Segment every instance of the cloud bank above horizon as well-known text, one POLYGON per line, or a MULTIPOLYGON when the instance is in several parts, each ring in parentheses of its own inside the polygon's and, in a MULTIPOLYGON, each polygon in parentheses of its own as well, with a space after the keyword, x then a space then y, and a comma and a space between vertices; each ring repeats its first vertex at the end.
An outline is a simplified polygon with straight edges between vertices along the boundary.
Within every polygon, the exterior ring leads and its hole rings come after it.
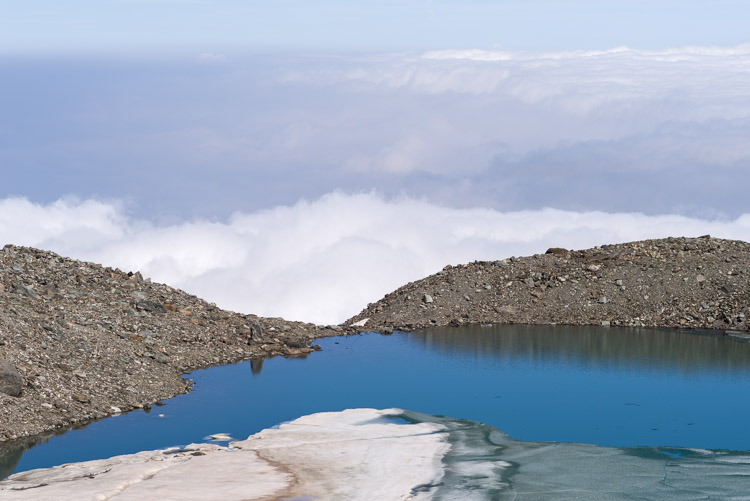
POLYGON ((504 211, 535 210, 547 207, 575 211, 674 213, 704 218, 741 216, 746 210, 746 186, 750 184, 750 44, 727 47, 687 47, 658 50, 619 48, 595 51, 523 52, 503 50, 454 50, 366 55, 198 53, 190 60, 151 61, 79 59, 4 60, 6 93, 0 95, 0 163, 8 167, 0 196, 23 196, 47 204, 65 195, 122 201, 142 219, 172 221, 203 217, 225 218, 236 211, 253 212, 270 206, 295 204, 300 198, 316 199, 336 189, 349 193, 375 190, 387 197, 408 196, 455 208, 481 206, 504 211), (39 93, 39 82, 55 82, 39 93))
POLYGON ((0 58, 4 90, 0 97, 0 162, 4 175, 0 193, 0 242, 38 246, 71 256, 141 272, 234 310, 320 322, 340 322, 402 284, 438 271, 443 265, 543 252, 550 246, 576 248, 655 237, 706 234, 748 240, 748 188, 750 181, 750 44, 723 47, 686 47, 656 50, 626 48, 536 52, 461 49, 371 54, 247 54, 203 48, 187 59, 69 58, 0 58))
POLYGON ((25 198, 0 198, 0 244, 26 245, 56 252, 62 255, 132 271, 182 289, 230 310, 325 324, 343 322, 367 305, 402 285, 439 271, 445 265, 542 253, 551 246, 579 249, 605 244, 671 236, 711 236, 750 241, 750 213, 734 219, 708 220, 676 215, 647 215, 636 213, 575 212, 552 209, 506 212, 483 208, 451 208, 408 197, 387 199, 373 193, 349 194, 334 192, 314 200, 252 212, 237 212, 225 220, 198 219, 163 225, 130 216, 120 204, 92 200, 63 199, 49 204, 34 203, 25 198))

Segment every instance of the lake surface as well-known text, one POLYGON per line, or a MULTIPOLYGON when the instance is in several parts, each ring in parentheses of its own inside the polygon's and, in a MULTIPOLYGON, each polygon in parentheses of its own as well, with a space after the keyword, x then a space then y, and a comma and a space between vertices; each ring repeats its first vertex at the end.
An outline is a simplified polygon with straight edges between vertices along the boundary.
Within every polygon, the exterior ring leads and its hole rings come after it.
POLYGON ((305 359, 270 359, 261 364, 249 362, 197 371, 190 376, 196 383, 194 392, 171 399, 163 406, 116 416, 52 438, 23 453, 5 453, 0 474, 153 449, 204 441, 208 434, 224 432, 238 439, 306 414, 352 408, 402 408, 424 414, 480 421, 516 441, 588 444, 678 456, 686 455, 668 448, 750 451, 750 398, 750 344, 713 336, 660 330, 549 326, 501 326, 437 329, 386 336, 372 334, 319 340, 323 350, 305 359))

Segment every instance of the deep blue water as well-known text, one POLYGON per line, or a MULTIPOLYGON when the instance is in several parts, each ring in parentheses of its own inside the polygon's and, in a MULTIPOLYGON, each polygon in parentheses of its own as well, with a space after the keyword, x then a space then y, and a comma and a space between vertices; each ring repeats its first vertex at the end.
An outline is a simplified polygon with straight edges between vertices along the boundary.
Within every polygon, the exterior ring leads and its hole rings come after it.
POLYGON ((671 331, 578 327, 505 326, 488 328, 436 329, 416 333, 372 334, 318 340, 323 349, 305 359, 267 359, 255 375, 249 362, 197 371, 188 377, 196 381, 194 392, 171 399, 163 406, 112 417, 52 438, 22 454, 15 471, 204 441, 206 435, 223 431, 240 440, 260 430, 310 413, 360 407, 412 409, 417 412, 476 420, 495 427, 517 440, 569 442, 620 447, 665 446, 710 449, 750 450, 750 398, 750 345, 725 338, 671 331))

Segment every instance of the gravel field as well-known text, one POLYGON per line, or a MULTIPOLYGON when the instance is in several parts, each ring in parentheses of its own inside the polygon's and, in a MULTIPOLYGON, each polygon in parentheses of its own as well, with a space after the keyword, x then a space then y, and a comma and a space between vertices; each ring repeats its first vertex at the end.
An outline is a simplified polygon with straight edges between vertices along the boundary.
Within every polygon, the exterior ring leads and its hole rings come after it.
POLYGON ((750 243, 717 239, 706 236, 698 238, 671 238, 610 245, 575 251, 558 248, 549 249, 546 254, 446 267, 436 274, 404 286, 372 304, 347 322, 373 330, 410 330, 433 326, 472 324, 550 324, 663 327, 718 330, 738 338, 748 338, 750 310, 750 243))
POLYGON ((201 368, 249 359, 258 363, 270 356, 305 356, 315 350, 310 345, 314 338, 343 334, 348 331, 340 327, 326 327, 274 318, 265 318, 226 311, 182 291, 144 279, 139 273, 125 272, 58 256, 54 253, 9 245, 0 250, 0 442, 80 424, 121 412, 145 407, 189 390, 190 383, 182 374, 201 368))

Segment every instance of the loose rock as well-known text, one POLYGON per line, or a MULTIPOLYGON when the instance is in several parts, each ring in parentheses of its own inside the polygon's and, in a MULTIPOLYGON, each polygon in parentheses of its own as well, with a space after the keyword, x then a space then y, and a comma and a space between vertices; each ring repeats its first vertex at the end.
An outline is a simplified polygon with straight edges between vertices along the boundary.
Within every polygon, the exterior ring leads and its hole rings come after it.
POLYGON ((375 330, 382 327, 415 329, 449 325, 518 323, 535 324, 602 325, 603 321, 614 325, 726 330, 750 332, 750 243, 701 237, 697 238, 670 238, 601 246, 590 249, 555 252, 526 257, 502 258, 446 268, 439 273, 406 285, 372 304, 352 319, 369 318, 368 328, 375 330), (403 299, 419 290, 440 290, 440 304, 451 307, 424 308, 403 299), (462 301, 463 295, 471 295, 471 302, 462 301))
POLYGON ((5 291, 0 294, 0 357, 5 357, 0 367, 0 439, 21 438, 80 424, 110 415, 118 409, 122 412, 146 407, 155 402, 189 391, 191 383, 180 375, 197 369, 249 359, 261 360, 274 356, 299 356, 309 353, 310 331, 319 337, 358 332, 352 327, 317 330, 315 325, 226 311, 182 291, 143 279, 140 273, 122 271, 63 257, 53 253, 31 248, 8 245, 0 250, 0 283, 5 291), (275 333, 273 340, 264 337, 264 328, 275 333))
POLYGON ((0 359, 0 392, 15 397, 20 396, 22 389, 23 381, 15 366, 6 360, 0 359))

